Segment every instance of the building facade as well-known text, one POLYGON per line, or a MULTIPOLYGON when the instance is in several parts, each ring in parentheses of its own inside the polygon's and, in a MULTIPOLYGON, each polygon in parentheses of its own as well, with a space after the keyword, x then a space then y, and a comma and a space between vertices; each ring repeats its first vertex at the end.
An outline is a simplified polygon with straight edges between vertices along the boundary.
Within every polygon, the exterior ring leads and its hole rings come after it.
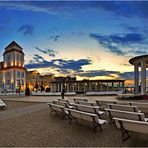
POLYGON ((36 70, 32 70, 34 71, 27 71, 26 76, 26 84, 29 88, 31 91, 41 91, 41 88, 45 90, 48 88, 48 91, 51 90, 51 82, 53 81, 54 77, 53 75, 42 75, 36 70))
POLYGON ((26 69, 24 67, 24 57, 23 48, 14 41, 13 41, 6 47, 4 52, 3 55, 3 60, 0 64, 0 91, 3 92, 16 92, 16 90, 23 91, 25 90, 26 86, 26 69))

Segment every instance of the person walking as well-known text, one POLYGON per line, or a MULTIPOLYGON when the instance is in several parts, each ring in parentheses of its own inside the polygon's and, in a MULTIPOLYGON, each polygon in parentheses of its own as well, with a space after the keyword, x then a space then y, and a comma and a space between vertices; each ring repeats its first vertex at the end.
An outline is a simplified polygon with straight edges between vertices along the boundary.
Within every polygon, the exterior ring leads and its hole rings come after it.
POLYGON ((61 94, 63 100, 64 98, 65 88, 64 90, 63 88, 61 94))

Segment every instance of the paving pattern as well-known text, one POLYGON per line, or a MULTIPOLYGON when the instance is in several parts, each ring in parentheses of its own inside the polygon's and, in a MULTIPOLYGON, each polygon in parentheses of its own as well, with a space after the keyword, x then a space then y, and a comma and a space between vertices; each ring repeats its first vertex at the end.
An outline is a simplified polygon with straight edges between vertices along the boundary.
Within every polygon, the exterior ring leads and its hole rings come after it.
MULTIPOLYGON (((148 135, 132 133, 130 133, 131 137, 129 140, 123 142, 121 138, 121 134, 119 130, 115 126, 115 124, 110 124, 103 126, 103 131, 98 131, 97 133, 93 133, 93 128, 90 123, 79 120, 78 119, 78 123, 69 124, 68 119, 61 120, 62 116, 60 115, 55 115, 51 116, 50 111, 46 103, 38 103, 30 104, 26 105, 26 102, 15 102, 15 107, 13 110, 8 108, 4 111, 0 111, 0 147, 30 147, 28 146, 35 147, 109 147, 107 146, 116 147, 126 147, 131 146, 129 147, 140 146, 148 146, 148 135)), ((7 101, 7 106, 11 105, 12 101, 7 101)))
POLYGON ((34 112, 47 108, 47 105, 42 103, 38 104, 36 104, 25 107, 19 108, 14 109, 9 111, 9 110, 4 112, 0 112, 0 121, 1 121, 12 118, 28 114, 34 112))

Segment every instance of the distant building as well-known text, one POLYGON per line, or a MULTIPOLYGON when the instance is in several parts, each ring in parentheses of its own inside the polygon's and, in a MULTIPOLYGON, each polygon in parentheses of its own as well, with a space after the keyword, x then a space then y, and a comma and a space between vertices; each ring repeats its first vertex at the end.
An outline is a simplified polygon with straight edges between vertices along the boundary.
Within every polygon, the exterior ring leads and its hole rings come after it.
POLYGON ((77 78, 71 78, 73 79, 67 78, 64 77, 63 80, 61 76, 59 80, 59 76, 58 78, 55 78, 54 81, 51 82, 51 91, 54 92, 61 92, 63 88, 64 88, 66 92, 71 92, 82 93, 91 92, 114 91, 120 91, 124 89, 124 81, 126 80, 85 80, 79 81, 75 79, 77 78))
POLYGON ((32 70, 34 71, 27 71, 26 76, 26 86, 28 86, 31 91, 36 91, 36 90, 40 83, 40 73, 36 70, 32 70))
POLYGON ((27 71, 26 78, 26 84, 30 89, 32 91, 36 91, 41 90, 41 85, 46 91, 46 88, 49 88, 50 91, 51 85, 51 81, 53 81, 54 77, 53 75, 42 75, 36 70, 32 70, 34 71, 27 71))
POLYGON ((6 47, 4 52, 3 55, 3 60, 4 61, 0 62, 0 86, 1 92, 9 91, 10 92, 14 92, 18 89, 23 91, 25 89, 26 85, 26 69, 24 67, 24 57, 23 48, 20 46, 14 41, 13 41, 6 47))

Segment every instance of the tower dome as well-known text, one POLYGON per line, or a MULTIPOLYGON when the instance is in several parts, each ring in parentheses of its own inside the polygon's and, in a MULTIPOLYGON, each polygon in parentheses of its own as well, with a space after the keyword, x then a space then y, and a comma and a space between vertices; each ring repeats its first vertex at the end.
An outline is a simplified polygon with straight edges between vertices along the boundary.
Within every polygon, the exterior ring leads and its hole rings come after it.
POLYGON ((23 48, 14 41, 12 41, 5 49, 4 53, 3 54, 4 64, 4 68, 18 67, 23 68, 24 66, 24 57, 23 48))

